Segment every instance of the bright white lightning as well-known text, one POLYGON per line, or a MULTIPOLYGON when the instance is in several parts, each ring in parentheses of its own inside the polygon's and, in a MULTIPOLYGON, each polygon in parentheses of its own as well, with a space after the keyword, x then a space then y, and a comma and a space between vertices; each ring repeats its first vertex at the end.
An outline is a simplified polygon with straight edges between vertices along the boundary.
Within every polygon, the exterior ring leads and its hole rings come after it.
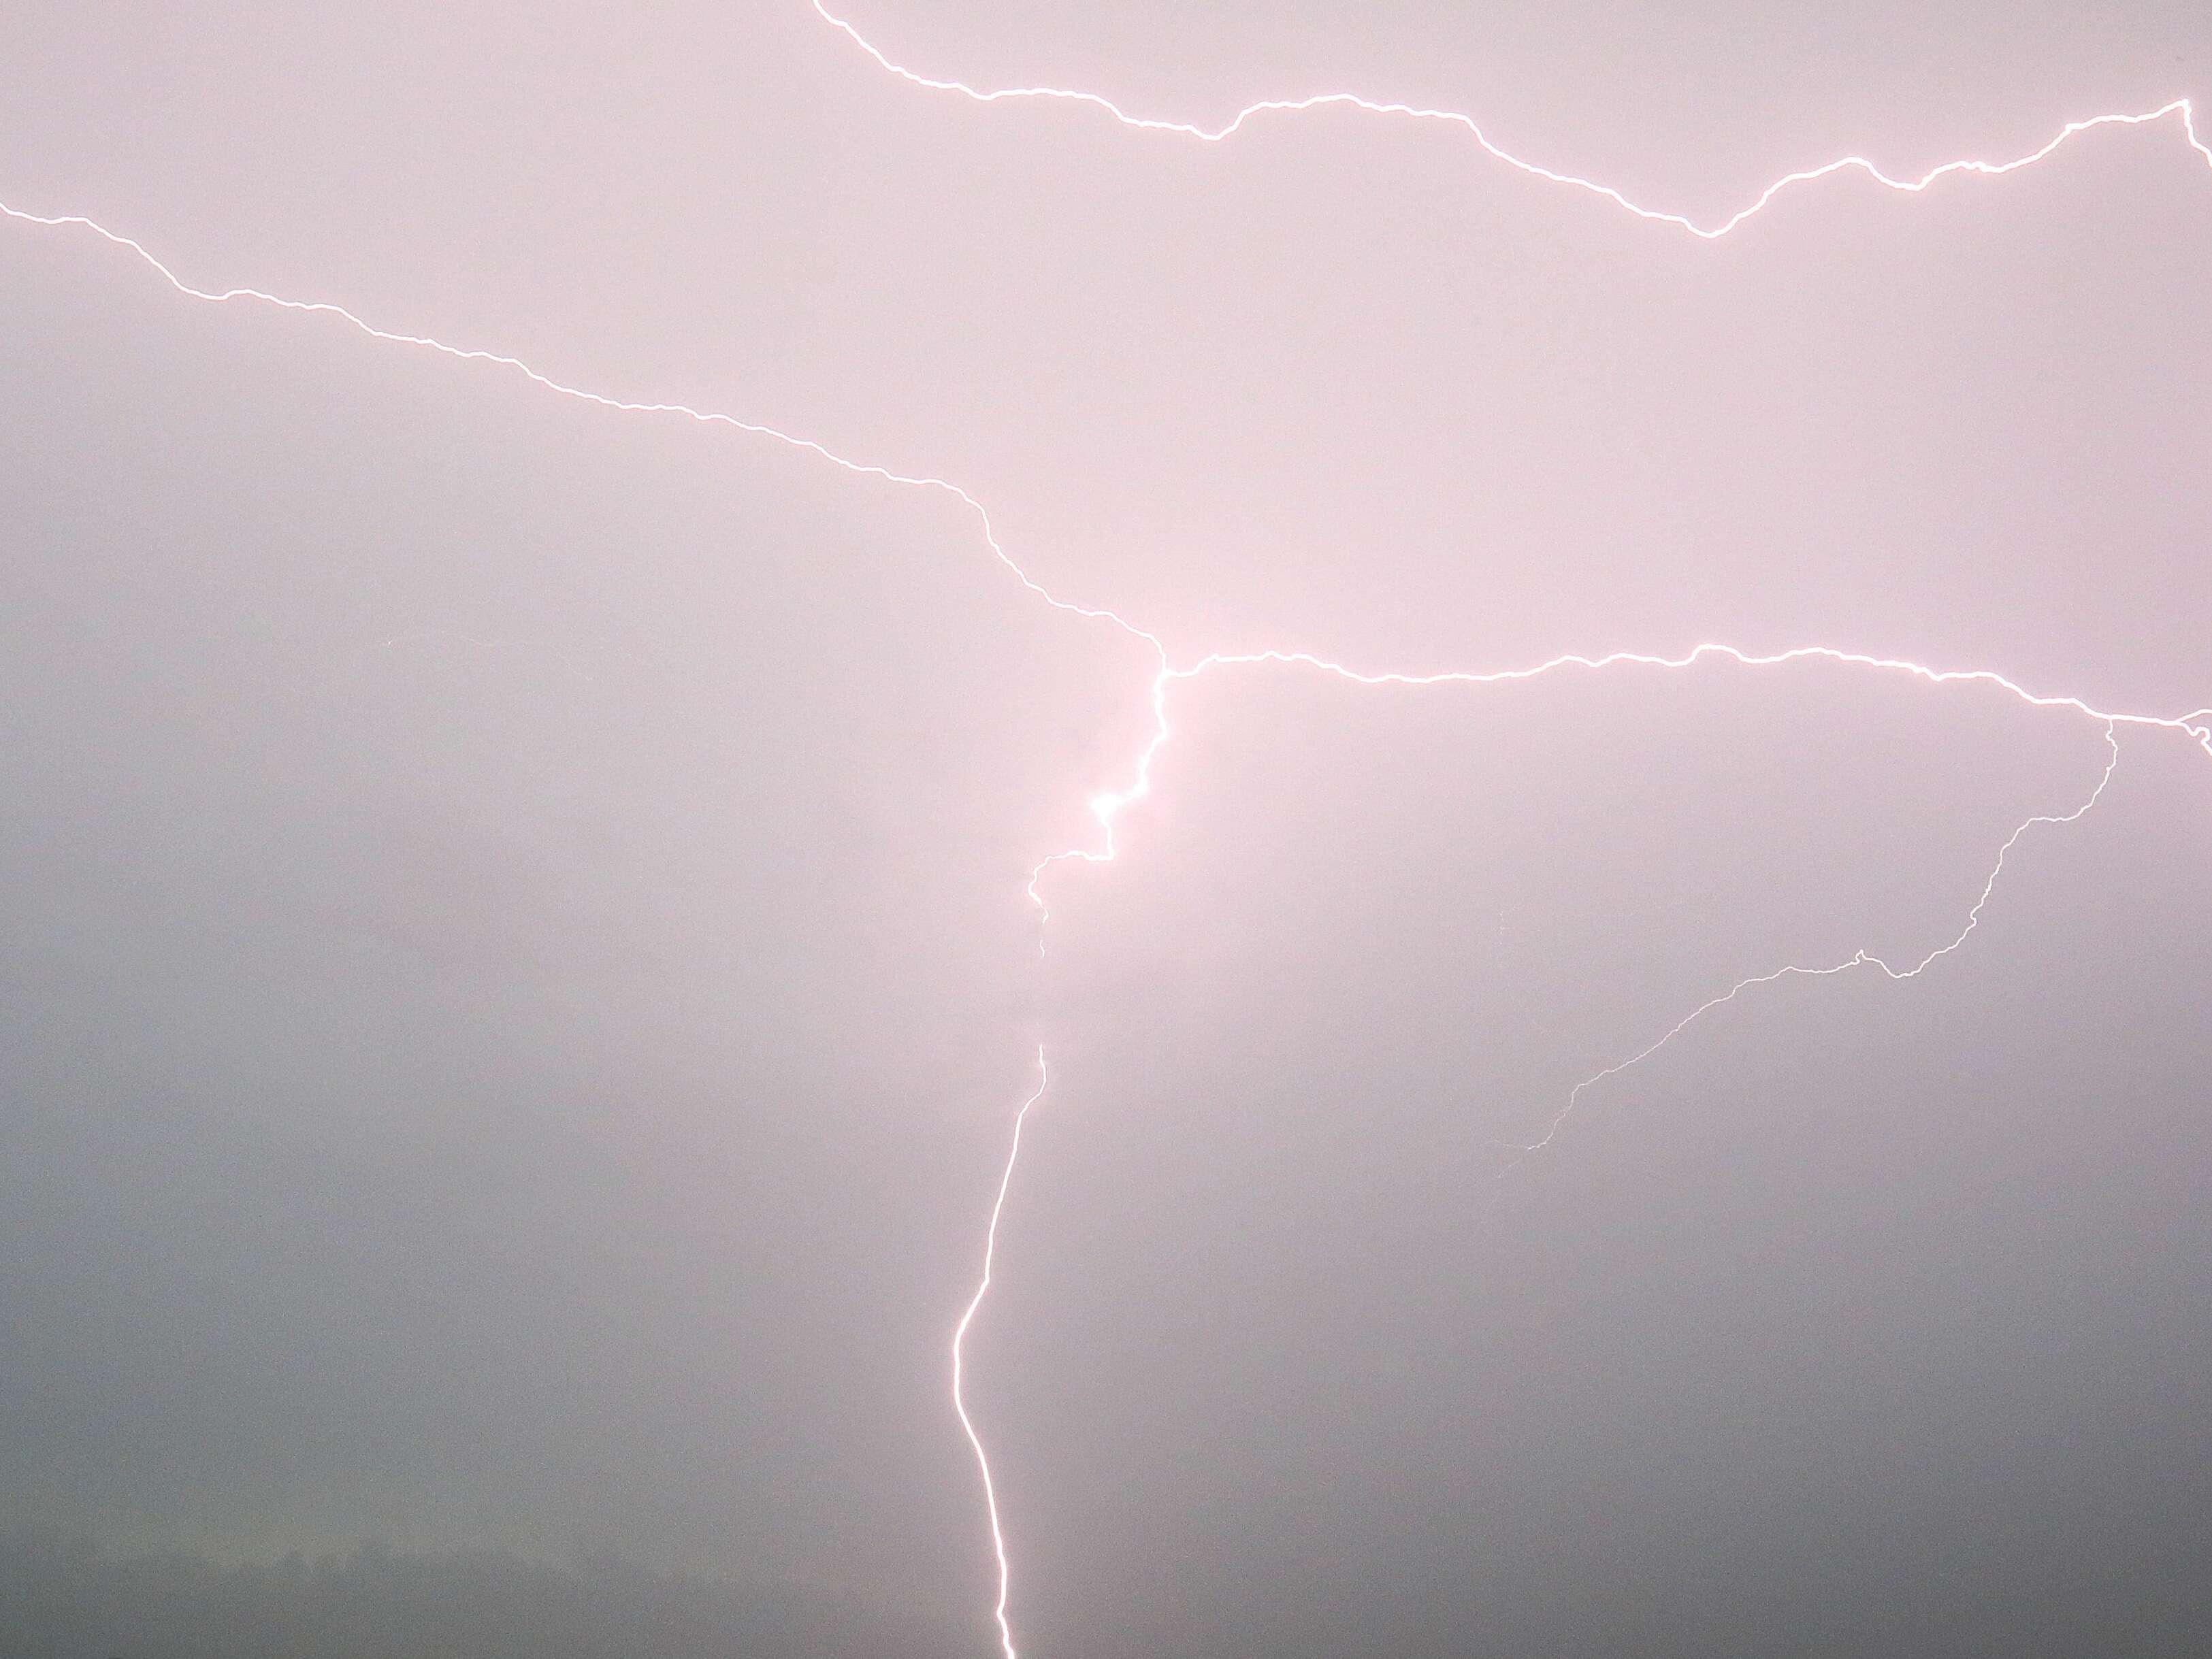
POLYGON ((1008 1617, 1011 1578, 1006 1544, 986 1448, 967 1411, 964 1395, 964 1343, 969 1328, 991 1287, 1000 1222, 1009 1193, 1019 1151, 1022 1130, 1030 1112, 1042 1097, 1049 1081, 1045 1048, 1041 1043, 1036 1054, 1037 1086, 1016 1113, 1006 1158, 989 1216, 980 1279, 956 1327, 951 1341, 951 1388, 954 1409, 975 1460, 982 1487, 1000 1582, 994 1611, 1005 1659, 1018 1659, 1008 1617))
POLYGON ((2106 126, 2139 126, 2177 116, 2187 144, 2211 166, 2212 150, 2195 130, 2191 100, 2180 97, 2148 111, 2102 114, 2066 123, 2056 136, 2030 153, 1998 163, 1966 158, 1944 163, 1916 178, 1893 178, 1869 159, 1854 155, 1784 175, 1760 191, 1747 206, 1717 223, 1704 226, 1683 214, 1643 206, 1612 185, 1541 165, 1504 149, 1488 137, 1474 118, 1462 112, 1337 92, 1252 102, 1218 127, 1132 114, 1104 94, 1046 85, 983 89, 958 80, 927 76, 899 64, 819 0, 810 0, 818 16, 849 39, 884 71, 917 88, 956 94, 980 104, 1027 101, 1068 102, 1097 110, 1124 127, 1216 144, 1237 135, 1257 116, 1297 113, 1334 107, 1462 130, 1490 158, 1523 174, 1604 198, 1639 219, 1671 225, 1709 241, 1727 235, 1790 188, 1845 172, 1859 172, 1887 189, 1917 194, 1954 173, 1997 177, 2040 162, 2076 135, 2106 126))
MULTIPOLYGON (((1569 653, 1522 669, 1425 673, 1366 672, 1301 651, 1213 653, 1177 668, 1161 638, 1113 611, 1064 599, 1030 576, 1000 542, 984 504, 954 482, 848 459, 818 441, 738 416, 679 403, 630 400, 568 385, 512 356, 379 327, 337 303, 295 300, 252 288, 206 289, 186 283, 141 243, 80 215, 40 215, 0 202, 0 217, 33 226, 83 230, 135 255, 181 296, 214 304, 242 302, 337 319, 371 339, 514 371, 549 392, 624 414, 672 416, 777 441, 854 475, 951 496, 975 515, 989 551, 1019 584, 1054 610, 1109 624, 1147 646, 1158 665, 1148 690, 1153 725, 1126 787, 1094 794, 1087 804, 1102 832, 1098 844, 1054 853, 1031 868, 1026 889, 1042 924, 1049 915, 1038 884, 1063 862, 1109 863, 1119 854, 1115 830, 1121 813, 1152 793, 1153 763, 1171 738, 1167 697, 1171 684, 1224 668, 1273 665, 1311 670, 1364 687, 1485 686, 1574 669, 1646 668, 1682 672, 1711 657, 1760 668, 1814 659, 1911 676, 1934 684, 1992 684, 2032 707, 2067 709, 2103 722, 2112 754, 2095 793, 2071 814, 2030 818, 2008 838, 1962 933, 1909 970, 1863 954, 1829 968, 1790 967, 1745 981, 1700 1006, 1644 1050, 1578 1085, 1537 1148, 1550 1143, 1583 1091, 1639 1063, 1708 1012, 1750 988, 1790 975, 1826 975, 1869 964, 1898 979, 1913 977, 1974 932, 2010 848, 2029 826, 2073 822, 2094 805, 2118 761, 2117 728, 2124 725, 2182 732, 2212 756, 2212 706, 2175 717, 2100 709, 2078 696, 2033 693, 1993 670, 1947 670, 1816 644, 1765 654, 1710 642, 1675 657, 1623 650, 1595 656, 1569 653)), ((1127 127, 1218 143, 1257 115, 1345 106, 1376 114, 1462 127, 1492 159, 1524 173, 1603 198, 1641 220, 1666 223, 1709 240, 1728 234, 1790 187, 1846 171, 1861 172, 1889 189, 1916 194, 1950 174, 2003 175, 2044 160, 2075 135, 2103 126, 2142 126, 2176 115, 2187 144, 2212 166, 2212 149, 2198 137, 2187 98, 2138 113, 2114 113, 2070 122, 2039 150, 2002 163, 1953 161, 1914 180, 1892 178, 1867 159, 1852 156, 1779 178, 1740 212, 1713 226, 1639 205, 1613 187, 1530 162, 1495 145, 1468 115, 1339 94, 1252 104, 1219 129, 1133 116, 1098 94, 1043 87, 986 90, 921 75, 896 64, 848 23, 814 0, 815 10, 893 76, 925 88, 957 94, 977 102, 1054 100, 1096 106, 1127 127)), ((1020 1659, 1010 1625, 1011 1566, 985 1445, 965 1407, 963 1343, 991 1286, 1000 1224, 1012 1181, 1024 1124, 1048 1085, 1044 1048, 1038 1048, 1038 1086, 1018 1109, 988 1224, 981 1275, 956 1326, 951 1344, 951 1402, 980 1472, 998 1576, 994 1612, 1005 1659, 1020 1659)))

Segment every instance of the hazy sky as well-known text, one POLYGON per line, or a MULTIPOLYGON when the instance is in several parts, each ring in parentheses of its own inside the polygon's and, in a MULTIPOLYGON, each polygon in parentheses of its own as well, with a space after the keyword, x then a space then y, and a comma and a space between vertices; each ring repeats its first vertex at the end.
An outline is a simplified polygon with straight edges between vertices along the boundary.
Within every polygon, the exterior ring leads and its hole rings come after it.
MULTIPOLYGON (((2100 720, 1839 664, 1577 671, 1498 686, 1364 687, 1291 665, 1225 668, 1174 685, 1152 795, 1121 814, 1116 863, 1055 870, 1047 957, 1023 884, 1038 859, 1097 837, 1085 801, 1127 784, 1149 729, 1150 647, 1026 592, 960 503, 733 430, 562 400, 510 371, 376 342, 330 318, 193 302, 88 231, 0 223, 0 1524, 241 1560, 352 1541, 623 1556, 889 1619, 919 1656, 995 1651, 990 1534, 945 1370, 1018 1106, 1050 1049, 968 1360, 1012 1553, 1015 1632, 1032 1659, 2202 1650, 2212 1523, 2210 759, 2176 732, 2129 727, 2093 811, 2021 834, 1966 943, 1902 984, 1868 969, 1756 985, 1601 1085, 1528 1157, 1572 1091, 1745 977, 1877 955, 1907 968, 1960 935, 2014 830, 2083 806, 2110 758, 2100 720)), ((2172 120, 2087 133, 2031 170, 1900 196, 1850 174, 1800 188, 1715 243, 1498 166, 1460 131, 1338 109, 1261 118, 1220 146, 1134 131, 1072 104, 979 104, 899 82, 797 0, 726 6, 87 4, 11 17, 0 60, 0 202, 136 236, 189 283, 340 303, 380 327, 507 355, 605 396, 716 410, 971 492, 1032 577, 1156 634, 1169 653, 1312 651, 1370 672, 1516 670, 1558 653, 1839 647, 2165 717, 2212 705, 2212 168, 2172 120)), ((1779 175, 1857 151, 1896 173, 2035 149, 2068 119, 2212 94, 2212 18, 2202 7, 1274 4, 852 5, 858 27, 925 74, 1095 89, 1144 114, 1218 124, 1253 99, 1339 90, 1468 111, 1507 149, 1703 222, 1726 218, 1779 175)))

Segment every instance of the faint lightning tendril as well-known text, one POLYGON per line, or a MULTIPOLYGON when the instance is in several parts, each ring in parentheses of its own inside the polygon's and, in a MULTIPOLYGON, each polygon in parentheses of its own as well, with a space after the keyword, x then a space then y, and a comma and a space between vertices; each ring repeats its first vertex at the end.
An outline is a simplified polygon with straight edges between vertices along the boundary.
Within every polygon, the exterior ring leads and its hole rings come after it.
POLYGON ((1961 929, 1951 940, 1928 952, 1915 965, 1899 969, 1884 958, 1861 949, 1845 962, 1817 968, 1794 964, 1742 980, 1692 1011, 1654 1041, 1626 1059, 1577 1083, 1539 1139, 1514 1148, 1526 1156, 1551 1146, 1587 1091, 1641 1064, 1711 1012, 1729 1003, 1745 991, 1790 977, 1828 977, 1872 966, 1893 981, 1915 978, 1936 961, 1959 950, 1977 929, 2012 849, 2029 829, 2040 825, 2064 825, 2082 818, 2101 799, 2118 764, 2119 755, 2116 721, 2107 720, 2104 728, 2108 756, 2094 788, 2079 807, 2063 815, 2033 815, 2017 826, 1999 849, 1993 866, 1961 929))
MULTIPOLYGON (((1149 647, 1157 665, 1147 691, 1153 724, 1126 787, 1095 794, 1088 805, 1100 830, 1097 843, 1054 853, 1032 866, 1025 889, 1038 914, 1040 950, 1049 911, 1039 884, 1062 863, 1109 864, 1118 856, 1117 820, 1152 792, 1154 764, 1171 738, 1167 698, 1172 684, 1228 667, 1279 666, 1309 670, 1365 687, 1484 686, 1528 680, 1573 669, 1686 670, 1710 658, 1759 669, 1813 659, 1907 676, 1934 684, 1989 684, 2033 707, 2069 710, 2104 723, 2112 754, 2096 792, 2072 814, 2031 818, 2013 832, 1960 935, 1907 970, 1864 953, 1829 968, 1789 967, 1741 983, 1697 1009, 1645 1049, 1578 1085, 1546 1135, 1524 1152, 1548 1145, 1584 1091, 1639 1063, 1710 1011, 1754 986, 1790 975, 1821 976, 1874 965, 1895 980, 1913 977, 1974 932, 2010 848, 2032 825, 2073 822, 2096 803, 2117 763, 2119 726, 2179 732, 2212 756, 2212 706, 2175 717, 2102 710, 2077 696, 2035 694, 1993 670, 1948 670, 1817 644, 1763 654, 1709 641, 1676 657, 1624 650, 1595 656, 1570 653, 1528 667, 1486 672, 1367 672, 1299 650, 1209 654, 1178 668, 1160 637, 1115 611, 1063 599, 1031 576, 1001 544, 984 504, 954 482, 848 459, 823 442, 766 424, 678 402, 635 401, 571 386, 507 353, 453 345, 428 336, 380 328, 337 303, 295 300, 252 288, 208 289, 188 283, 140 242, 80 215, 40 215, 0 202, 0 217, 34 227, 82 230, 134 255, 181 296, 213 304, 242 303, 336 319, 370 339, 514 372, 550 393, 619 413, 671 416, 775 441, 854 475, 951 497, 973 514, 991 554, 1022 586, 1054 611, 1109 624, 1149 647)), ((1241 131, 1254 117, 1337 106, 1462 129, 1492 159, 1523 173, 1605 198, 1639 219, 1672 225, 1707 240, 1727 235, 1790 187, 1851 170, 1891 189, 1916 194, 1951 173, 2000 176, 2043 161, 2075 135, 2105 126, 2142 126, 2176 115, 2189 147, 2212 166, 2212 149, 2198 137, 2187 98, 2138 113, 2112 113, 2068 123, 2041 149, 2005 162, 1952 161, 1915 179, 1893 179, 1865 158, 1852 155, 1778 179, 1735 216, 1711 226, 1638 204, 1615 187, 1538 165, 1501 149, 1467 115, 1339 93, 1252 103, 1220 128, 1133 116, 1097 93, 1038 87, 986 90, 921 75, 897 64, 817 0, 814 10, 895 77, 987 105, 1008 100, 1054 100, 1094 106, 1126 127, 1218 143, 1241 131)), ((1048 1088, 1045 1048, 1038 1047, 1038 1085, 1018 1109, 988 1220, 981 1279, 960 1316, 951 1342, 951 1403, 981 1474, 998 1579, 994 1613, 1005 1659, 1019 1659, 1010 1622, 1011 1566, 985 1445, 966 1407, 964 1341, 991 1286, 1000 1221, 1012 1186, 1024 1125, 1048 1088)))

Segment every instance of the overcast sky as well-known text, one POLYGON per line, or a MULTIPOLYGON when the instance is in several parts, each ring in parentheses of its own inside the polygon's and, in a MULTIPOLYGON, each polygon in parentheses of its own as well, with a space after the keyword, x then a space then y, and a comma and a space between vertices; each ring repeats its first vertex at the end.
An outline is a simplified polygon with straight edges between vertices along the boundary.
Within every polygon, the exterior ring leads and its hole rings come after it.
MULTIPOLYGON (((1785 975, 1699 1017, 1657 1054, 1576 1097, 1747 977, 1859 953, 1909 967, 1959 938, 2002 849, 2069 817, 2106 780, 2100 720, 1831 662, 1565 672, 1514 684, 1370 688, 1291 665, 1220 668, 1172 685, 1152 793, 1119 821, 1120 858, 1060 867, 1041 962, 1030 868, 1097 837, 1085 803, 1127 786, 1151 723, 1152 648, 1130 633, 1054 609, 994 558, 976 514, 772 440, 549 394, 513 371, 366 338, 331 318, 185 297, 84 229, 0 221, 0 1525, 223 1562, 386 1540, 567 1561, 611 1551, 778 1605, 865 1609, 908 1653, 995 1652, 982 1492, 947 1389, 1015 1112, 1046 1044, 1054 1082, 1029 1121, 969 1352, 1033 1658, 2201 1650, 2212 1552, 2212 763, 2184 734, 2118 728, 2118 761, 2093 809, 2011 845, 1974 933, 1920 975, 1785 975)), ((1462 131, 1326 110, 1261 119, 1220 146, 1118 126, 1095 109, 984 105, 902 83, 797 0, 643 8, 120 1, 12 17, 0 52, 0 201, 137 237, 187 283, 342 304, 373 325, 510 355, 624 401, 681 402, 971 492, 1035 579, 1154 634, 1177 665, 1215 652, 1315 652, 1366 672, 1517 670, 1562 653, 1821 645, 2161 717, 2212 705, 2212 168, 2172 120, 2085 134, 2033 169, 1890 193, 1854 174, 1797 189, 1717 243, 1516 173, 1462 131)), ((1250 100, 1350 90, 1467 111, 1515 154, 1720 221, 1783 173, 1861 152, 1895 173, 2010 156, 2072 118, 2212 94, 2212 27, 2197 5, 851 4, 878 46, 924 74, 1109 94, 1135 112, 1219 123, 1250 100)))

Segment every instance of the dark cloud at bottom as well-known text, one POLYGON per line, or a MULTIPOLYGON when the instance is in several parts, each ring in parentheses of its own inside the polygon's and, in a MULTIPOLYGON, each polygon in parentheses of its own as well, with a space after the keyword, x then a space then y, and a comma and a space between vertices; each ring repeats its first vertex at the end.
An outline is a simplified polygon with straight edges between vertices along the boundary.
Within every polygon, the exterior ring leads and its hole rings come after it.
POLYGON ((86 1544, 23 1535, 0 1540, 0 1610, 11 1653, 109 1655, 122 1659, 402 1659, 439 1654, 478 1659, 939 1659, 963 1650, 955 1631, 926 1631, 911 1613, 854 1607, 701 1577, 664 1575, 607 1556, 567 1569, 484 1552, 423 1555, 374 1543, 310 1558, 296 1553, 266 1565, 221 1565, 183 1553, 121 1557, 86 1544))

